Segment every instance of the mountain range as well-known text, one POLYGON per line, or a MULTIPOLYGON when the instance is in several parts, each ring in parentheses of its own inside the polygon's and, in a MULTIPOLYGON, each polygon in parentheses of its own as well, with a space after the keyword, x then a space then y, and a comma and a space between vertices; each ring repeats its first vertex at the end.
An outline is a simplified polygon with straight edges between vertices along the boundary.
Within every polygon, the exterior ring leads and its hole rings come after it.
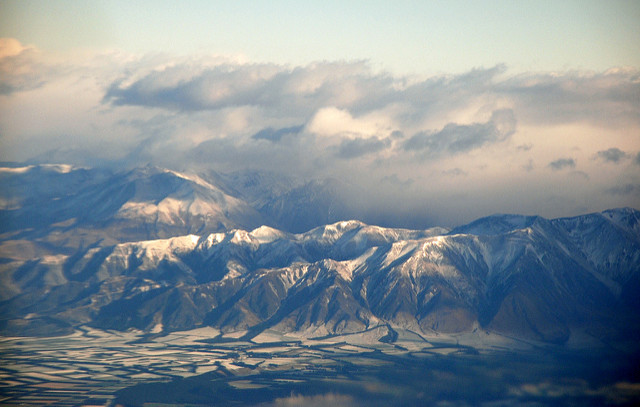
POLYGON ((366 332, 374 340, 393 342, 400 328, 422 337, 443 333, 494 333, 511 337, 561 344, 584 334, 603 342, 638 339, 640 300, 640 212, 629 207, 568 218, 546 219, 538 216, 494 215, 454 228, 405 229, 380 227, 349 219, 360 214, 341 193, 340 180, 303 180, 261 172, 192 174, 151 167, 119 172, 101 169, 80 169, 58 164, 0 168, 0 222, 0 331, 5 335, 64 335, 80 325, 119 330, 136 329, 159 334, 209 325, 247 340, 269 331, 295 333, 310 338, 366 332))

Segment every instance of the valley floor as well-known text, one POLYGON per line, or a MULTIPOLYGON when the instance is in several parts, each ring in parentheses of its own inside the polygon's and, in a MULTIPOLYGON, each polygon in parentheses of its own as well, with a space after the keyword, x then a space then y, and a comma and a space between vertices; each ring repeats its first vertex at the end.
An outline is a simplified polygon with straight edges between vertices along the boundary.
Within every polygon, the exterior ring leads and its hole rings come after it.
POLYGON ((515 341, 483 333, 473 338, 442 335, 428 339, 408 331, 397 331, 393 344, 370 340, 374 332, 309 340, 268 331, 248 342, 237 339, 238 335, 222 335, 212 327, 162 335, 98 330, 83 327, 70 336, 44 338, 0 338, 0 402, 3 406, 144 405, 148 406, 243 405, 277 406, 282 405, 391 405, 433 405, 451 403, 455 405, 561 405, 578 403, 585 405, 630 405, 640 402, 640 375, 637 355, 601 348, 597 352, 515 341))

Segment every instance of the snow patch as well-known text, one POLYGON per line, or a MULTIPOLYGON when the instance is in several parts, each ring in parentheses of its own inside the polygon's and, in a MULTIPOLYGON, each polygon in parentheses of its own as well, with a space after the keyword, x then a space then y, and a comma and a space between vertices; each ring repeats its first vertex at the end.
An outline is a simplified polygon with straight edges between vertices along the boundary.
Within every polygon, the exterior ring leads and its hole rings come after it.
POLYGON ((269 243, 286 237, 286 233, 277 229, 264 225, 255 229, 249 233, 250 237, 256 239, 260 243, 269 243))
POLYGON ((208 189, 217 190, 217 188, 200 177, 194 174, 189 174, 189 175, 179 172, 167 169, 163 172, 172 174, 178 177, 194 183, 198 185, 202 186, 208 189))
POLYGON ((0 167, 0 173, 18 174, 25 173, 34 168, 33 164, 28 166, 22 167, 14 167, 16 168, 10 167, 0 167))

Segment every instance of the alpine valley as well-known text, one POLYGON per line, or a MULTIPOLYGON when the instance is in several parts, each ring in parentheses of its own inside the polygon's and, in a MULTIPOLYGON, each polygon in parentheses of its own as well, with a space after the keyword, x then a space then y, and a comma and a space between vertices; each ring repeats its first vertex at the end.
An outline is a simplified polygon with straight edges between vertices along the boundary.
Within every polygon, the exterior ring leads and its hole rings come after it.
MULTIPOLYGON (((614 349, 636 355, 640 333, 640 211, 628 207, 568 218, 546 219, 538 216, 494 215, 454 228, 403 229, 366 224, 371 215, 343 192, 351 189, 337 180, 301 180, 269 173, 186 173, 152 167, 121 171, 55 165, 8 165, 0 170, 0 332, 6 337, 72 337, 80 332, 111 332, 118 335, 135 334, 144 341, 160 340, 180 332, 201 332, 200 343, 233 343, 243 344, 296 341, 298 347, 306 341, 360 344, 370 351, 378 346, 399 350, 432 348, 435 343, 446 343, 459 349, 512 349, 524 344, 551 349, 614 349)), ((637 391, 620 402, 637 401, 637 391)), ((638 371, 623 379, 633 380, 638 371)))

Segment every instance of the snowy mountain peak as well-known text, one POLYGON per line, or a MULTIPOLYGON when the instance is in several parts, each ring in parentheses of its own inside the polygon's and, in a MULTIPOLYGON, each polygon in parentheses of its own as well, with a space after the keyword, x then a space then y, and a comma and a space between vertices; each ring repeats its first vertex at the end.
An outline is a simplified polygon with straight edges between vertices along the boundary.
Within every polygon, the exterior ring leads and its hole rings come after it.
POLYGON ((640 211, 632 208, 621 208, 617 209, 613 209, 602 212, 602 216, 606 217, 608 219, 612 222, 623 228, 627 228, 636 232, 639 240, 640 240, 640 211))
POLYGON ((331 224, 318 227, 302 234, 305 239, 314 239, 328 242, 332 242, 337 240, 344 235, 344 234, 366 226, 363 222, 353 220, 349 221, 342 221, 331 224))
POLYGON ((264 225, 257 228, 250 232, 251 237, 257 239, 261 244, 265 243, 269 243, 274 241, 288 237, 287 233, 269 226, 264 225))
POLYGON ((459 234, 488 235, 496 235, 506 233, 514 230, 523 229, 531 226, 542 218, 535 216, 531 216, 507 214, 497 214, 479 219, 466 225, 454 228, 449 234, 459 234))

